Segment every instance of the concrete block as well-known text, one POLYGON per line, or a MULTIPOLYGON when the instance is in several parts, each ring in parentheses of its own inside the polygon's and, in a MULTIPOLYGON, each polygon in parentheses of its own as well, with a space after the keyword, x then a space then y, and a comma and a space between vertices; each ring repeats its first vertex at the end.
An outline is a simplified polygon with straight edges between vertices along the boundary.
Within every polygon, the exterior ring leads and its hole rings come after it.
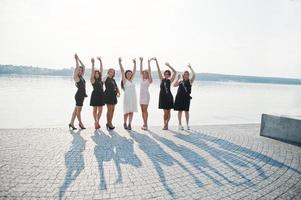
POLYGON ((265 114, 262 114, 261 123, 260 135, 263 136, 272 138, 280 140, 287 142, 289 142, 301 144, 301 119, 293 118, 289 117, 277 116, 265 114))

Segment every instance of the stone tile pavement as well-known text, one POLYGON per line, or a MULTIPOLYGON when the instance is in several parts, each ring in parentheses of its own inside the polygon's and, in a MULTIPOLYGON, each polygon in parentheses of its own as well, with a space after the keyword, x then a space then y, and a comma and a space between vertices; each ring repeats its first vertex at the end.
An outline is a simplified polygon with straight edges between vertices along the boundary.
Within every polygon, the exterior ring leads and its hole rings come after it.
POLYGON ((128 132, 120 128, 110 132, 106 131, 95 131, 91 129, 73 132, 66 129, 55 128, 43 129, 0 129, 0 199, 219 199, 223 200, 232 199, 301 199, 301 147, 259 136, 259 124, 254 124, 241 125, 194 126, 191 131, 179 131, 173 126, 170 131, 164 131, 157 127, 151 127, 150 131, 143 131, 135 126, 133 131, 128 132))

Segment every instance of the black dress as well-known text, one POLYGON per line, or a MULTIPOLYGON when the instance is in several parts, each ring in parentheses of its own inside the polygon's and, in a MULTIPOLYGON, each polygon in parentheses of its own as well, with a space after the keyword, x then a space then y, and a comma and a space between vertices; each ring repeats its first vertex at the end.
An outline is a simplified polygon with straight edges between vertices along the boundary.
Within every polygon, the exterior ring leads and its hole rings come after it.
POLYGON ((180 81, 175 100, 175 103, 174 110, 181 111, 189 111, 190 104, 191 98, 190 93, 191 95, 191 84, 189 80, 182 80, 184 81, 180 81))
POLYGON ((173 108, 174 106, 174 101, 173 96, 170 90, 171 82, 169 79, 162 79, 160 86, 159 103, 159 109, 164 109, 168 110, 173 108))
POLYGON ((104 99, 103 82, 102 83, 101 79, 96 79, 94 83, 92 84, 93 88, 93 90, 91 96, 90 102, 90 106, 103 106, 104 104, 104 99))
POLYGON ((85 82, 84 78, 81 75, 79 78, 79 81, 75 84, 77 88, 78 88, 76 93, 75 96, 76 106, 83 106, 84 98, 87 97, 86 91, 85 82))
POLYGON ((105 82, 105 86, 106 88, 104 92, 104 103, 107 104, 117 104, 117 96, 116 98, 117 92, 117 85, 115 81, 115 79, 107 77, 106 81, 105 82))

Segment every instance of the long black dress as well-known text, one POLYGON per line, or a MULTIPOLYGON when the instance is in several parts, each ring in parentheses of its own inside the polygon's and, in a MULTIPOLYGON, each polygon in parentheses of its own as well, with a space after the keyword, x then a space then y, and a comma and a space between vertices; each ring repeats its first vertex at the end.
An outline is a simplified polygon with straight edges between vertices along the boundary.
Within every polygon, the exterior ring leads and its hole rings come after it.
POLYGON ((103 106, 104 104, 104 98, 103 83, 100 78, 98 80, 97 78, 93 84, 92 83, 93 89, 91 96, 90 102, 90 106, 103 106))
POLYGON ((112 105, 117 104, 117 98, 116 96, 118 91, 116 90, 118 90, 117 85, 115 81, 115 79, 108 77, 107 78, 105 82, 105 86, 106 88, 104 92, 104 103, 106 104, 110 104, 112 105))
POLYGON ((81 75, 79 78, 79 81, 75 84, 77 88, 78 88, 76 93, 75 96, 76 106, 83 106, 84 98, 87 97, 86 91, 85 82, 84 78, 81 75))
POLYGON ((176 96, 175 101, 174 110, 181 111, 189 111, 191 98, 190 93, 191 95, 191 84, 189 80, 182 80, 184 81, 180 81, 176 96))
POLYGON ((159 109, 164 109, 168 110, 173 108, 174 106, 174 101, 173 96, 170 90, 171 82, 169 79, 162 79, 160 86, 159 101, 159 109))

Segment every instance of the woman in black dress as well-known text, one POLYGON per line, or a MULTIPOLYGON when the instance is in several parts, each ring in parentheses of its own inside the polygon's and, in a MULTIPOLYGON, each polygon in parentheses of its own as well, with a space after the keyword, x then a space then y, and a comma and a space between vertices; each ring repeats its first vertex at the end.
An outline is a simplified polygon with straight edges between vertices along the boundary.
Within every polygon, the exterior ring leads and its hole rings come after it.
POLYGON ((85 128, 81 120, 81 112, 85 96, 86 97, 87 97, 85 83, 85 81, 83 77, 85 71, 85 67, 84 65, 79 58, 77 54, 75 54, 76 66, 73 77, 76 84, 75 84, 77 88, 77 93, 76 91, 75 97, 76 105, 72 114, 72 116, 71 120, 69 124, 69 128, 71 128, 74 130, 76 129, 74 125, 75 118, 77 117, 77 118, 79 122, 79 126, 81 129, 85 129, 85 128))
POLYGON ((102 113, 102 109, 104 104, 104 95, 102 78, 102 74, 103 70, 102 61, 100 57, 96 58, 99 60, 100 64, 100 70, 95 70, 94 67, 94 62, 95 64, 94 58, 91 59, 92 65, 92 69, 91 76, 90 80, 93 87, 93 90, 91 96, 90 102, 90 106, 93 106, 93 115, 95 123, 95 129, 99 129, 100 127, 99 121, 102 113))
POLYGON ((117 97, 121 96, 120 95, 119 89, 114 78, 115 74, 115 70, 111 68, 110 68, 107 73, 107 75, 104 81, 106 89, 105 88, 104 95, 104 102, 107 106, 107 122, 106 126, 108 130, 112 130, 115 128, 112 123, 113 116, 114 114, 115 106, 117 103, 117 97))
POLYGON ((168 130, 168 125, 170 118, 170 110, 174 107, 174 103, 173 96, 170 90, 171 83, 174 81, 176 74, 176 70, 168 63, 166 63, 164 64, 172 70, 165 70, 164 72, 164 76, 163 76, 159 66, 158 62, 156 58, 152 58, 152 60, 155 60, 157 67, 159 77, 161 81, 160 87, 159 102, 159 109, 163 109, 164 111, 164 115, 163 117, 164 121, 164 125, 163 130, 168 130), (173 72, 171 75, 171 71, 173 72))
POLYGON ((187 130, 189 130, 190 129, 189 124, 189 111, 191 98, 190 93, 191 95, 191 87, 195 79, 195 73, 189 63, 188 68, 191 70, 192 74, 192 78, 190 79, 189 75, 190 75, 188 71, 185 71, 182 77, 182 80, 179 79, 181 79, 181 75, 178 75, 178 79, 177 80, 174 84, 174 87, 178 87, 178 88, 175 100, 174 110, 177 110, 178 112, 178 118, 179 128, 180 130, 184 130, 183 126, 182 125, 182 113, 184 110, 186 120, 187 130))

